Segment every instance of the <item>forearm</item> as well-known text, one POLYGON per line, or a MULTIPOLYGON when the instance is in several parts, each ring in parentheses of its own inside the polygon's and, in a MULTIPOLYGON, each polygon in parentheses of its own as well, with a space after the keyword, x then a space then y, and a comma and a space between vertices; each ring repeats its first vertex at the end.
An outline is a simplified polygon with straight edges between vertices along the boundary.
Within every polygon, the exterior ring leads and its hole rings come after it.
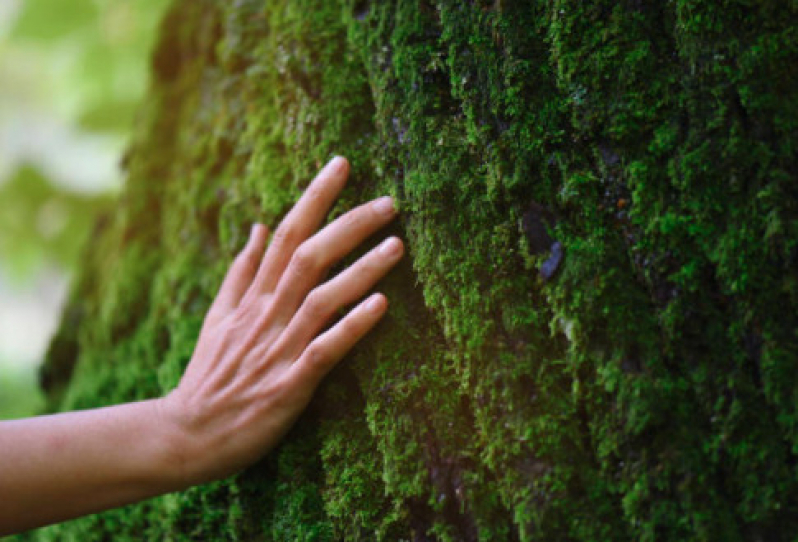
POLYGON ((91 410, 80 411, 21 420, 0 422, 0 536, 104 510, 183 488, 177 440, 162 422, 158 399, 91 410))

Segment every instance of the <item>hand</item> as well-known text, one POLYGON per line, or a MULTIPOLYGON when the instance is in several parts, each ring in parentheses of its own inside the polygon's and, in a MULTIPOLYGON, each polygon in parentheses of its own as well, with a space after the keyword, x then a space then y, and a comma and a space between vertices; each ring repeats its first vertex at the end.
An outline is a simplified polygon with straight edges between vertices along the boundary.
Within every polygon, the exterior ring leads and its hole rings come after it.
POLYGON ((319 334, 337 310, 360 299, 400 260, 404 247, 398 238, 390 238, 331 280, 317 287, 329 268, 375 232, 391 221, 396 214, 391 198, 381 198, 351 210, 314 235, 346 181, 349 163, 337 156, 319 174, 280 225, 264 257, 268 230, 259 224, 254 227, 248 243, 232 265, 205 320, 196 349, 178 387, 159 402, 161 417, 173 439, 184 486, 221 478, 250 465, 275 446, 307 404, 321 379, 379 320, 387 309, 387 299, 381 294, 373 294, 325 332, 319 334))
POLYGON ((313 236, 346 180, 348 163, 339 157, 326 166, 280 226, 264 258, 267 230, 256 224, 246 247, 234 262, 204 322, 195 352, 178 387, 165 397, 93 409, 0 422, 0 495, 9 496, 0 507, 0 536, 126 504, 226 476, 250 464, 274 447, 309 401, 320 380, 349 349, 372 328, 386 311, 388 301, 380 294, 372 295, 327 331, 320 332, 337 309, 359 300, 401 257, 403 248, 399 239, 389 239, 321 287, 316 285, 327 269, 395 216, 391 198, 383 198, 352 210, 313 236))

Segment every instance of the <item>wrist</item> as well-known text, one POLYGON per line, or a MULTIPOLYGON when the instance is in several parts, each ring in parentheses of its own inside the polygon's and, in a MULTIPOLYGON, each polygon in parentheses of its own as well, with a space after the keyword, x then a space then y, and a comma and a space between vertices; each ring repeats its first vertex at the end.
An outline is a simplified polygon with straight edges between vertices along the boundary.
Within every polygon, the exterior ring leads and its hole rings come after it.
POLYGON ((191 458, 191 439, 183 424, 176 415, 171 405, 174 399, 171 394, 163 397, 151 400, 153 411, 153 430, 154 440, 159 443, 160 451, 153 467, 158 477, 171 487, 168 491, 179 491, 190 487, 195 484, 191 458))

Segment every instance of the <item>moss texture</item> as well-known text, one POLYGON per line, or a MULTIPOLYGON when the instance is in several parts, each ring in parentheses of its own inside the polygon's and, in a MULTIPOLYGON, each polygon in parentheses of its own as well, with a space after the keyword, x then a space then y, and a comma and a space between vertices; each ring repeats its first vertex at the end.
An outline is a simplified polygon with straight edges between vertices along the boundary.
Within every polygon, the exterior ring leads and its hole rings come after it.
POLYGON ((798 541, 798 74, 798 5, 795 1, 467 1, 177 0, 167 16, 153 61, 153 83, 127 157, 128 185, 116 211, 99 225, 45 372, 53 409, 76 409, 156 396, 174 387, 192 351, 202 318, 227 266, 255 220, 275 224, 332 153, 349 156, 354 174, 332 216, 367 198, 392 193, 403 211, 395 231, 406 239, 409 257, 380 287, 393 300, 389 317, 334 372, 282 447, 236 478, 32 533, 32 540, 493 541, 571 540, 798 541), (554 239, 564 251, 560 263, 547 258, 554 239), (558 267, 546 280, 541 266, 558 267))

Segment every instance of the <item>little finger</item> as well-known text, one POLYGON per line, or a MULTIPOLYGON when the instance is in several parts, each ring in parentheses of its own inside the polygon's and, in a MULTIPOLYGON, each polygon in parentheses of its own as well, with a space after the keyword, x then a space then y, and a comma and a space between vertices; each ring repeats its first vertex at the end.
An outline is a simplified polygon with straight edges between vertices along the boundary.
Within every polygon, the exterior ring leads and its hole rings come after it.
POLYGON ((299 388, 315 388, 319 382, 352 347, 368 333, 379 321, 385 313, 388 305, 387 300, 384 295, 378 293, 371 296, 351 311, 335 325, 310 343, 299 358, 291 367, 288 374, 288 379, 299 388))
POLYGON ((217 317, 235 309, 252 283, 262 260, 268 235, 268 228, 261 224, 254 224, 249 239, 244 248, 236 257, 230 267, 215 299, 208 313, 212 317, 217 317))

